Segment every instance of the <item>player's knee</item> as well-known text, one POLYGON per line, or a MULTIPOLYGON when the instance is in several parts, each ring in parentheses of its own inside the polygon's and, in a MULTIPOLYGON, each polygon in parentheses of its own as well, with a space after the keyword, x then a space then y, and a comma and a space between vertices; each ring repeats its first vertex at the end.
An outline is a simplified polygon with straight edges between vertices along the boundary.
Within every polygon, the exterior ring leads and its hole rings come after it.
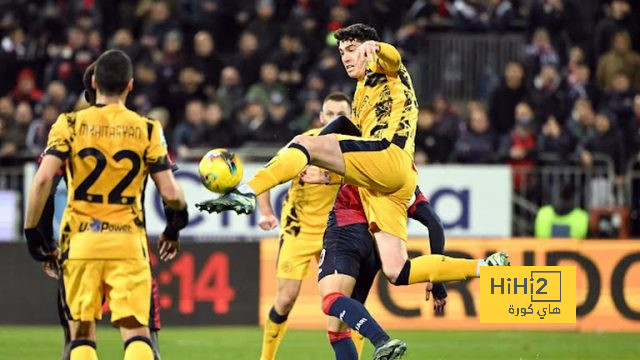
POLYGON ((388 280, 393 284, 396 284, 403 267, 395 266, 395 264, 385 266, 383 263, 382 269, 383 273, 388 280))
POLYGON ((297 299, 297 291, 281 291, 278 295, 276 301, 277 309, 280 314, 288 314, 292 309, 297 299))
POLYGON ((77 323, 78 324, 71 329, 71 339, 75 340, 80 339, 95 339, 94 327, 92 322, 81 321, 77 323))
POLYGON ((330 315, 330 310, 335 301, 340 298, 344 296, 342 293, 338 292, 334 292, 328 294, 323 297, 321 306, 323 311, 326 315, 330 315))

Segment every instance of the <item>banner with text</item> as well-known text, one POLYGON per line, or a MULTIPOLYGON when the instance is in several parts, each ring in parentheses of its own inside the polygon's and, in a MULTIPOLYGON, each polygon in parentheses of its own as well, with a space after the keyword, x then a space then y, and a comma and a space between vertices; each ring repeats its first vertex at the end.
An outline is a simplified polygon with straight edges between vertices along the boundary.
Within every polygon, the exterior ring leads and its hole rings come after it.
MULTIPOLYGON (((449 283, 447 303, 444 315, 439 316, 434 313, 433 303, 424 301, 424 284, 395 287, 379 276, 374 285, 366 306, 385 328, 408 329, 557 329, 589 331, 640 331, 640 245, 640 241, 592 241, 517 239, 498 240, 482 239, 455 239, 447 241, 446 247, 448 255, 456 257, 483 258, 489 254, 499 250, 508 252, 513 265, 540 266, 564 266, 575 267, 576 295, 576 323, 543 323, 533 324, 513 323, 509 324, 481 323, 479 315, 480 301, 480 279, 449 283)), ((289 326, 301 328, 325 328, 326 320, 320 306, 320 298, 317 287, 316 271, 310 270, 311 276, 304 281, 299 299, 289 317, 289 326)), ((260 301, 259 320, 263 323, 273 302, 276 285, 275 270, 278 242, 274 239, 261 241, 260 301)), ((428 240, 422 239, 407 242, 411 257, 427 252, 428 240)), ((313 270, 318 265, 313 263, 313 270)))
MULTIPOLYGON (((506 237, 511 235, 511 174, 508 166, 430 166, 420 168, 420 188, 431 201, 443 222, 447 235, 451 236, 506 237)), ((255 237, 276 236, 278 231, 264 232, 257 225, 258 214, 247 216, 241 216, 227 212, 222 214, 209 214, 197 212, 193 206, 197 202, 217 196, 203 187, 200 183, 196 164, 179 164, 180 170, 175 174, 184 191, 191 210, 191 224, 181 233, 187 236, 203 237, 237 236, 255 237)), ((148 230, 151 235, 160 234, 164 228, 164 218, 159 195, 151 181, 146 193, 146 209, 148 230)), ((282 202, 288 189, 288 184, 283 184, 271 191, 272 204, 279 217, 282 202)), ((426 236, 426 230, 420 224, 409 222, 409 236, 426 236)), ((254 174, 263 165, 253 164, 245 164, 244 173, 246 179, 254 174)))

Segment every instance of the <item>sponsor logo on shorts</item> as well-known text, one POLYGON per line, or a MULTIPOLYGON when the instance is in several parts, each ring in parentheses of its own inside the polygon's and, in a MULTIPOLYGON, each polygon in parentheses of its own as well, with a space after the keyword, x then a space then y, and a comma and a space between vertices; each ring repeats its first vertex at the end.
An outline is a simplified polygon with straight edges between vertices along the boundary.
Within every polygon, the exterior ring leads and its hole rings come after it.
POLYGON ((114 224, 112 223, 99 221, 94 219, 92 222, 81 222, 79 226, 79 232, 88 232, 86 231, 97 233, 107 232, 118 233, 130 233, 132 229, 130 224, 114 224))
POLYGON ((346 310, 344 310, 339 314, 339 318, 342 322, 343 320, 343 319, 346 314, 346 310))

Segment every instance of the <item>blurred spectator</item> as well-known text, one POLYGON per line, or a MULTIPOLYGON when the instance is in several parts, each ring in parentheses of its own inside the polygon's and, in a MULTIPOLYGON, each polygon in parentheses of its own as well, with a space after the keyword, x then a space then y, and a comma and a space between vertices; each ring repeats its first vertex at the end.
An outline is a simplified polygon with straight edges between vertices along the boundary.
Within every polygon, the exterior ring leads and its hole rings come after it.
POLYGON ((242 75, 242 79, 244 87, 248 87, 258 81, 260 66, 262 62, 259 52, 258 54, 258 39, 254 33, 246 31, 240 35, 238 47, 238 52, 229 58, 228 64, 232 65, 238 69, 242 75))
POLYGON ((467 31, 479 31, 486 30, 488 27, 489 15, 487 6, 481 0, 453 0, 452 12, 456 25, 460 30, 467 31))
MULTIPOLYGON (((170 114, 166 108, 162 107, 155 107, 150 110, 147 115, 150 118, 156 120, 161 124, 162 128, 165 132, 165 138, 169 135, 166 130, 167 130, 170 123, 170 114)), ((166 140, 170 143, 169 139, 166 140)))
POLYGON ((195 8, 190 17, 193 21, 195 27, 210 33, 216 41, 216 48, 222 53, 232 52, 236 45, 238 35, 241 31, 243 25, 238 21, 238 17, 243 16, 241 13, 234 13, 240 7, 238 2, 213 0, 203 0, 201 1, 191 1, 195 8))
POLYGON ((516 191, 520 191, 529 189, 529 172, 534 168, 536 153, 536 137, 534 128, 533 111, 530 105, 524 102, 520 102, 516 107, 516 121, 515 126, 511 133, 503 136, 498 152, 498 157, 504 161, 508 162, 514 170, 513 176, 514 188, 516 191))
POLYGON ((539 28, 534 33, 532 39, 532 43, 526 47, 525 52, 526 56, 524 64, 525 64, 525 73, 531 78, 540 72, 543 67, 548 65, 557 68, 560 64, 560 59, 556 50, 552 45, 549 36, 549 32, 543 28, 539 28))
POLYGON ((215 98, 220 105, 223 112, 223 118, 230 118, 232 111, 238 107, 243 98, 244 89, 242 84, 243 84, 240 73, 236 67, 230 66, 226 66, 221 72, 220 85, 216 92, 215 98))
POLYGON ((32 122, 29 127, 26 136, 26 147, 29 152, 34 155, 39 155, 46 148, 49 131, 56 120, 60 112, 57 106, 51 103, 47 103, 43 106, 41 118, 38 119, 32 122))
POLYGON ((261 140, 269 135, 266 133, 261 133, 261 131, 269 131, 265 126, 267 121, 267 114, 264 106, 262 102, 256 100, 248 99, 246 104, 239 113, 237 118, 238 122, 235 127, 237 139, 236 140, 241 144, 247 141, 261 140))
POLYGON ((634 97, 634 114, 632 122, 633 126, 635 129, 634 133, 636 139, 632 148, 634 154, 638 153, 638 161, 640 161, 640 153, 637 152, 640 151, 640 93, 634 97))
POLYGON ((419 112, 418 117, 416 136, 416 148, 415 161, 417 164, 436 163, 444 163, 448 161, 451 155, 455 141, 457 137, 457 130, 454 138, 452 139, 450 134, 446 134, 439 130, 436 121, 436 117, 433 111, 427 108, 421 108, 419 112))
MULTIPOLYGON (((557 61, 562 59, 558 58, 558 54, 563 57, 567 48, 567 36, 566 32, 567 20, 572 15, 565 12, 564 0, 541 0, 534 2, 530 10, 529 19, 529 29, 536 29, 534 35, 534 44, 536 35, 541 29, 545 29, 547 35, 551 34, 551 38, 548 47, 555 49, 557 61)), ((541 66, 546 64, 542 62, 541 66)), ((552 65, 558 65, 558 62, 552 65)))
POLYGON ((171 12, 169 4, 167 1, 152 1, 149 7, 149 10, 142 26, 142 34, 140 40, 143 47, 150 49, 157 48, 160 46, 160 42, 165 38, 168 33, 178 27, 175 21, 175 17, 171 16, 171 12))
POLYGON ((279 78, 282 83, 289 88, 294 89, 299 88, 303 81, 303 74, 307 69, 309 59, 307 54, 300 43, 300 38, 292 34, 284 34, 280 40, 279 48, 273 51, 269 59, 276 64, 280 70, 279 74, 279 78))
POLYGON ((488 26, 490 30, 497 31, 501 32, 509 30, 512 26, 513 21, 516 16, 517 10, 513 5, 511 0, 489 0, 489 22, 488 26))
POLYGON ((295 133, 300 133, 305 131, 309 129, 323 127, 319 120, 319 114, 322 109, 322 104, 321 97, 317 97, 311 96, 304 102, 304 109, 302 113, 295 119, 292 125, 292 128, 295 133))
POLYGON ((164 103, 169 103, 169 111, 174 118, 184 107, 188 100, 195 99, 206 101, 207 97, 205 93, 203 85, 204 81, 204 75, 192 67, 184 67, 179 74, 179 82, 170 89, 170 99, 164 103))
POLYGON ((9 96, 0 97, 0 120, 6 124, 12 122, 15 109, 13 101, 9 96))
MULTIPOLYGON (((325 80, 318 72, 313 72, 309 74, 304 82, 304 87, 297 97, 297 98, 301 103, 309 99, 315 98, 316 99, 322 99, 328 94, 327 85, 325 80)), ((301 129, 305 130, 308 128, 304 125, 301 129)))
POLYGON ((528 97, 528 101, 531 105, 535 112, 536 127, 544 121, 549 115, 553 115, 558 119, 563 119, 567 116, 569 103, 568 105, 566 84, 560 76, 556 68, 551 65, 544 65, 540 72, 535 78, 533 82, 533 87, 528 97))
POLYGON ((220 74, 224 66, 222 58, 215 49, 215 42, 211 34, 205 31, 198 31, 194 37, 194 52, 189 61, 189 65, 204 74, 204 83, 206 94, 213 94, 214 88, 218 86, 220 74))
POLYGON ((190 150, 198 147, 202 145, 202 136, 205 126, 204 122, 205 114, 205 110, 203 102, 197 99, 187 101, 184 114, 184 121, 181 121, 176 127, 173 133, 173 149, 177 155, 178 158, 184 158, 190 156, 191 152, 190 150))
POLYGON ((270 62, 265 62, 260 69, 260 82, 253 85, 247 91, 246 97, 252 101, 259 101, 265 106, 274 101, 276 98, 281 99, 287 99, 287 91, 283 84, 279 80, 279 70, 277 65, 270 62))
POLYGON ((595 114, 591 102, 587 99, 582 98, 577 100, 575 103, 570 117, 567 121, 565 126, 569 134, 576 142, 579 147, 582 147, 586 141, 588 139, 594 134, 595 130, 594 128, 595 124, 595 114))
POLYGON ((624 157, 625 150, 622 135, 617 127, 612 115, 605 112, 600 112, 596 115, 595 124, 595 133, 586 141, 580 154, 582 163, 586 167, 591 167, 594 162, 594 154, 599 154, 606 155, 613 162, 616 175, 619 176, 618 182, 621 186, 622 180, 620 177, 624 170, 624 157))
POLYGON ((623 125, 630 121, 633 116, 633 104, 635 93, 630 87, 630 82, 628 77, 624 72, 620 72, 614 75, 610 90, 603 95, 602 107, 603 107, 612 112, 612 113, 618 121, 619 125, 623 125))
POLYGON ((76 96, 72 94, 68 94, 68 92, 65 86, 62 82, 58 81, 51 81, 47 87, 46 93, 44 95, 41 99, 40 103, 36 108, 36 112, 41 113, 43 105, 41 104, 49 104, 53 105, 57 108, 59 112, 67 112, 72 110, 76 99, 76 96))
POLYGON ((496 137, 492 130, 485 110, 482 105, 479 105, 471 107, 469 118, 469 123, 465 130, 455 144, 454 155, 456 161, 463 163, 472 163, 476 164, 491 163, 496 162, 496 150, 497 144, 496 137))
POLYGON ((631 50, 631 39, 628 32, 622 31, 615 34, 612 41, 612 49, 599 58, 596 76, 598 86, 603 90, 607 91, 611 89, 612 83, 615 75, 621 72, 625 73, 631 81, 631 87, 635 92, 640 93, 640 54, 631 50))
POLYGON ((565 185, 561 190, 559 198, 551 204, 543 206, 538 210, 535 221, 535 236, 538 238, 546 238, 557 237, 579 239, 585 239, 588 233, 589 217, 587 212, 583 209, 576 205, 576 201, 575 196, 576 190, 573 186, 565 185))
POLYGON ((33 71, 29 69, 24 69, 19 72, 17 80, 17 84, 15 88, 11 93, 14 102, 18 103, 23 102, 28 102, 31 106, 35 106, 44 94, 41 89, 37 88, 35 76, 33 71))
POLYGON ((0 96, 7 94, 15 85, 20 62, 25 56, 27 50, 25 46, 26 38, 24 31, 21 27, 14 25, 6 30, 6 34, 0 41, 0 79, 3 79, 0 83, 0 96))
POLYGON ((616 33, 624 30, 630 34, 635 34, 634 47, 637 51, 640 51, 640 40, 637 35, 640 33, 639 19, 632 11, 628 0, 612 0, 609 6, 606 8, 605 17, 600 20, 596 27, 595 48, 596 56, 600 56, 605 52, 612 48, 613 39, 616 33))
POLYGON ((445 162, 451 155, 460 131, 461 123, 459 112, 456 108, 454 108, 444 96, 439 94, 434 97, 432 108, 433 108, 434 131, 440 135, 442 148, 443 162, 445 162))
POLYGON ((561 126, 555 117, 551 115, 542 127, 542 131, 537 140, 537 152, 539 161, 543 164, 550 165, 567 164, 570 156, 573 152, 575 148, 575 141, 569 133, 564 129, 561 126))
POLYGON ((31 106, 28 102, 20 102, 15 109, 13 120, 5 124, 6 126, 6 137, 3 143, 3 148, 6 144, 8 147, 9 153, 16 153, 19 151, 25 150, 25 142, 27 133, 33 119, 33 114, 31 106))
POLYGON ((204 145, 209 148, 224 148, 236 146, 231 131, 230 124, 228 123, 228 119, 223 118, 223 113, 220 105, 216 102, 209 102, 206 107, 204 117, 204 127, 202 137, 205 143, 204 145))
POLYGON ((288 105, 285 99, 277 96, 267 105, 268 115, 267 120, 259 127, 254 132, 253 140, 284 144, 289 141, 294 135, 291 130, 291 126, 292 120, 288 105))
POLYGON ((182 52, 182 34, 176 30, 172 30, 164 36, 162 46, 162 51, 158 53, 157 59, 154 59, 157 63, 159 79, 160 83, 164 86, 169 86, 176 81, 179 73, 184 64, 184 55, 182 52))
POLYGON ((133 89, 128 97, 128 101, 131 102, 133 109, 145 113, 151 110, 152 107, 160 103, 161 98, 162 99, 166 97, 162 96, 163 87, 158 85, 157 76, 157 72, 151 63, 142 61, 135 63, 134 74, 135 81, 133 85, 133 89))
POLYGON ((589 68, 585 63, 575 65, 575 71, 567 77, 568 89, 568 105, 572 107, 577 99, 584 98, 590 100, 594 105, 598 106, 600 99, 600 91, 591 79, 591 72, 589 68))
POLYGON ((516 62, 511 62, 505 67, 504 78, 501 84, 492 91, 489 101, 489 111, 492 129, 496 131, 499 135, 503 135, 509 132, 513 128, 515 121, 515 106, 524 99, 526 92, 524 81, 524 72, 522 66, 516 62))
POLYGON ((276 46, 280 37, 281 28, 274 16, 275 8, 274 0, 258 0, 256 3, 256 18, 247 26, 247 30, 252 33, 257 35, 258 39, 258 52, 265 53, 276 46))
POLYGON ((138 44, 134 39, 132 32, 128 29, 122 28, 116 31, 112 37, 110 47, 124 51, 132 60, 138 59, 140 51, 138 44))

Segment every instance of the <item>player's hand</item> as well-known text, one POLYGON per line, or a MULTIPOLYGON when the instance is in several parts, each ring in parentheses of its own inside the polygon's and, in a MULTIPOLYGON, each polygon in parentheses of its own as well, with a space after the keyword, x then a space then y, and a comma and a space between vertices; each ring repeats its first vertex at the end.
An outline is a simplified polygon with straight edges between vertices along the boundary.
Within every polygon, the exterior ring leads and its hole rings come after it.
MULTIPOLYGON (((41 264, 42 268, 46 275, 54 279, 58 279, 59 277, 59 269, 58 262, 55 260, 50 260, 48 261, 41 262, 41 264)), ((56 252, 55 256, 57 257, 57 249, 56 252)))
POLYGON ((426 282, 425 293, 425 301, 427 301, 430 299, 432 288, 433 290, 433 283, 429 282, 426 282))
POLYGON ((380 48, 377 42, 370 40, 361 44, 357 49, 359 57, 363 57, 367 64, 372 61, 376 62, 377 58, 377 53, 379 52, 380 48))
POLYGON ((27 229, 24 229, 24 232, 29 252, 33 259, 40 262, 52 260, 58 259, 57 258, 58 251, 55 242, 50 241, 46 241, 44 236, 40 232, 37 228, 31 228, 27 229))
POLYGON ((160 259, 164 261, 172 260, 177 254, 179 250, 180 246, 178 240, 172 240, 168 238, 163 234, 161 234, 158 243, 160 259))
POLYGON ((304 168, 302 172, 300 172, 299 177, 303 182, 311 184, 329 184, 330 180, 330 175, 328 171, 319 168, 315 166, 309 165, 304 168))
POLYGON ((278 221, 274 214, 273 213, 265 215, 261 215, 258 221, 258 224, 261 229, 267 231, 275 229, 278 225, 278 221))
POLYGON ((444 283, 437 283, 433 285, 432 291, 434 299, 434 310, 438 313, 442 313, 446 305, 446 301, 447 295, 446 287, 444 283))

